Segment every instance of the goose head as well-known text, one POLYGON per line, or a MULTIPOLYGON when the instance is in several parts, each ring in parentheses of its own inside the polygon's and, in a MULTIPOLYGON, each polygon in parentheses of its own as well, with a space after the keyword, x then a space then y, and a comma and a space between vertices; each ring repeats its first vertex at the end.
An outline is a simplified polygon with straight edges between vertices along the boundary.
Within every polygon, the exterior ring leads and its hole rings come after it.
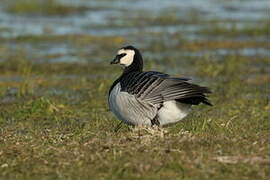
POLYGON ((142 71, 143 67, 143 59, 141 54, 138 49, 132 46, 127 46, 120 48, 117 52, 117 53, 115 57, 111 62, 111 64, 119 64, 123 66, 124 66, 124 72, 137 71, 142 71))

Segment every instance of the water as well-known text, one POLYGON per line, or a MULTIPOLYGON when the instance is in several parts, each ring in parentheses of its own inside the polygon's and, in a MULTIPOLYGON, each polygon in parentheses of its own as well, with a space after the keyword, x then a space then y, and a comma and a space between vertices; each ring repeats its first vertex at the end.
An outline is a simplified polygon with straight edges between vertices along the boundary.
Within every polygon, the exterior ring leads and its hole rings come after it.
MULTIPOLYGON (((9 32, 1 33, 0 36, 11 37, 30 34, 45 34, 49 31, 53 34, 85 33, 94 33, 98 35, 110 34, 105 32, 111 29, 107 27, 103 28, 102 27, 110 22, 111 16, 120 19, 124 16, 134 16, 139 15, 143 12, 147 12, 148 14, 159 15, 163 12, 172 10, 177 11, 177 15, 184 19, 189 19, 190 12, 195 12, 199 14, 202 21, 207 20, 216 19, 222 21, 231 20, 238 21, 238 23, 246 21, 257 21, 269 18, 270 0, 247 0, 243 1, 207 0, 169 0, 165 1, 159 0, 150 0, 146 1, 140 0, 134 2, 129 0, 121 1, 117 0, 111 1, 92 1, 80 0, 75 2, 70 0, 61 0, 62 3, 75 6, 86 6, 95 8, 96 6, 97 10, 90 10, 81 14, 57 17, 57 16, 50 17, 42 16, 26 16, 10 14, 5 11, 5 6, 1 6, 0 11, 0 26, 9 29, 9 32), (100 27, 101 31, 84 27, 100 27)), ((124 35, 130 31, 130 27, 126 30, 113 30, 112 28, 110 35, 124 35)), ((200 28, 195 28, 192 24, 190 28, 188 24, 183 30, 195 31, 200 28)), ((177 28, 176 31, 181 31, 182 28, 177 28)), ((132 27, 132 29, 137 29, 136 27, 132 27)), ((162 31, 162 27, 158 29, 162 31)))
MULTIPOLYGON (((139 0, 135 1, 129 0, 116 0, 112 1, 108 0, 95 1, 81 0, 76 1, 70 0, 61 0, 61 3, 72 6, 82 6, 89 7, 89 10, 79 14, 75 14, 67 16, 45 16, 19 15, 8 13, 4 4, 1 5, 0 12, 0 28, 3 29, 0 33, 0 37, 5 38, 14 38, 29 35, 44 35, 89 34, 99 36, 119 36, 124 37, 133 44, 145 45, 152 37, 151 33, 162 33, 170 35, 175 33, 180 33, 184 39, 192 41, 196 40, 215 39, 221 39, 217 36, 211 37, 198 33, 203 29, 208 27, 207 22, 214 20, 224 25, 231 25, 232 20, 238 27, 255 24, 259 21, 268 20, 269 16, 270 4, 269 0, 208 0, 169 0, 165 1, 159 0, 139 0), (169 14, 167 13, 172 13, 181 19, 185 23, 162 25, 146 25, 142 27, 130 23, 130 19, 134 17, 140 17, 147 16, 156 17, 169 14)), ((57 55, 57 58, 51 58, 46 61, 55 62, 63 62, 85 61, 85 59, 76 56, 76 50, 70 44, 54 43, 44 44, 46 45, 20 44, 5 44, 12 49, 18 49, 23 48, 30 55, 46 56, 47 55, 57 55)), ((259 54, 261 53, 268 57, 270 53, 268 49, 253 49, 242 49, 239 54, 250 55, 259 54)), ((235 53, 229 50, 219 50, 214 53, 220 55, 235 53)), ((203 54, 203 52, 199 52, 194 56, 203 54)), ((246 40, 241 37, 237 40, 246 40)), ((168 41, 170 41, 170 36, 168 36, 168 41)), ((193 56, 194 52, 189 54, 193 56)), ((47 58, 41 58, 42 61, 47 58)), ((258 37, 257 40, 262 37, 258 37)))

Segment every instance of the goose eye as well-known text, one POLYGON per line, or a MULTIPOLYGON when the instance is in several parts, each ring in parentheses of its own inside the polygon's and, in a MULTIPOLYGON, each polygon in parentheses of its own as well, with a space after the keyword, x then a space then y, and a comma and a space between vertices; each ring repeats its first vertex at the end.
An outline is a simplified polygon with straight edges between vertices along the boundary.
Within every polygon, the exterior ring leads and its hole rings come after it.
POLYGON ((125 56, 126 56, 126 53, 122 53, 122 54, 117 55, 119 59, 120 59, 125 56))

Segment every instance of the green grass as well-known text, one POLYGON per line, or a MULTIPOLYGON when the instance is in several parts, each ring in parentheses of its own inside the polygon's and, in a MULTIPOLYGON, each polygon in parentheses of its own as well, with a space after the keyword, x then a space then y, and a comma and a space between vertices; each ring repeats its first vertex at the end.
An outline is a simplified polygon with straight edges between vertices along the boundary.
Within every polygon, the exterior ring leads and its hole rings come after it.
POLYGON ((153 14, 147 11, 139 11, 132 14, 133 13, 129 14, 128 15, 127 10, 122 10, 123 14, 119 17, 111 17, 109 22, 105 25, 97 26, 96 28, 100 27, 102 28, 106 27, 111 28, 109 27, 120 28, 135 27, 139 27, 144 28, 142 27, 157 26, 172 26, 188 24, 197 24, 201 23, 200 18, 200 14, 194 11, 193 13, 193 11, 187 14, 188 17, 189 15, 189 19, 183 18, 179 13, 179 11, 174 8, 167 8, 169 9, 163 11, 158 14, 153 14))
POLYGON ((97 36, 86 34, 75 34, 55 35, 50 35, 44 34, 46 35, 29 35, 19 36, 12 38, 3 38, 0 40, 4 41, 18 43, 29 43, 33 44, 38 43, 70 43, 81 46, 86 46, 90 44, 102 44, 103 46, 107 46, 118 45, 123 44, 125 41, 124 37, 116 36, 97 36), (112 42, 109 44, 106 42, 108 41, 112 42))
MULTIPOLYGON (((215 106, 211 107, 202 105, 195 107, 193 112, 183 121, 171 126, 160 129, 141 129, 129 127, 125 124, 115 133, 115 129, 119 122, 109 111, 107 104, 107 95, 109 87, 121 72, 121 68, 109 65, 109 61, 117 49, 130 41, 122 37, 108 36, 97 36, 82 34, 60 35, 28 35, 11 38, 1 38, 0 89, 0 179, 116 179, 238 179, 270 179, 270 99, 269 95, 270 83, 270 57, 248 57, 237 55, 227 56, 183 57, 179 55, 173 55, 183 51, 193 53, 200 50, 259 48, 270 49, 269 41, 259 41, 211 40, 189 41, 184 39, 183 34, 156 33, 154 42, 145 39, 142 51, 163 55, 165 49, 167 53, 165 57, 160 59, 146 58, 146 70, 163 70, 168 73, 191 77, 199 84, 209 86, 213 92, 209 98, 215 106), (84 58, 89 61, 82 63, 49 63, 34 60, 54 58, 57 54, 30 57, 24 46, 38 46, 44 44, 58 45, 62 43, 71 45, 76 55, 84 58), (9 48, 6 44, 16 44, 20 49, 9 48), (90 48, 88 53, 79 50, 90 48), (173 43, 169 42, 174 39, 173 43)), ((42 4, 36 4, 25 0, 17 2, 10 7, 11 12, 23 14, 57 15, 66 13, 55 9, 55 5, 40 9, 42 4)), ((176 11, 165 15, 146 17, 139 22, 141 17, 132 19, 130 26, 160 25, 173 25, 187 23, 178 18, 176 11)), ((236 37, 240 35, 251 34, 236 30, 231 34, 230 30, 219 29, 203 32, 207 37, 221 35, 225 37, 236 37)), ((260 31, 261 27, 255 27, 259 33, 251 36, 268 35, 266 29, 260 31)), ((134 35, 131 39, 143 39, 147 36, 155 36, 150 33, 143 37, 141 32, 138 36, 134 35)), ((193 13, 191 19, 200 24, 198 14, 193 13)), ((127 19, 122 18, 123 24, 128 23, 127 19)), ((56 1, 49 1, 57 5, 56 1)), ((34 1, 39 3, 43 1, 34 1)))
POLYGON ((49 16, 58 15, 68 15, 77 13, 81 13, 89 9, 85 7, 83 7, 67 6, 60 3, 56 0, 16 0, 11 3, 9 1, 9 5, 7 10, 12 13, 18 14, 35 15, 51 15, 49 16))
POLYGON ((236 56, 230 56, 221 61, 215 61, 206 57, 198 60, 188 59, 187 63, 193 74, 208 82, 214 93, 210 97, 214 105, 213 107, 198 106, 194 108, 194 112, 187 117, 185 121, 161 130, 148 131, 141 129, 130 129, 125 125, 117 132, 113 132, 118 122, 108 110, 106 96, 109 87, 112 81, 120 73, 120 69, 105 65, 108 63, 68 64, 36 64, 20 58, 9 62, 0 63, 1 77, 7 78, 16 75, 23 77, 23 81, 13 82, 7 81, 1 82, 0 143, 0 178, 5 179, 87 179, 91 178, 102 179, 211 179, 268 179, 270 166, 270 147, 269 138, 270 122, 269 99, 265 98, 269 93, 269 81, 262 82, 256 87, 250 79, 255 73, 259 77, 266 74, 262 68, 270 65, 270 58, 258 59, 236 56), (20 93, 10 94, 10 88, 17 88, 20 93), (73 78, 64 75, 73 74, 73 78))
POLYGON ((230 37, 239 37, 243 36, 252 37, 265 36, 269 36, 270 34, 270 23, 267 19, 267 21, 260 22, 253 25, 247 25, 241 28, 237 27, 236 23, 231 23, 230 26, 226 27, 222 25, 217 24, 213 24, 209 27, 200 31, 204 34, 210 35, 213 36, 220 35, 230 37))

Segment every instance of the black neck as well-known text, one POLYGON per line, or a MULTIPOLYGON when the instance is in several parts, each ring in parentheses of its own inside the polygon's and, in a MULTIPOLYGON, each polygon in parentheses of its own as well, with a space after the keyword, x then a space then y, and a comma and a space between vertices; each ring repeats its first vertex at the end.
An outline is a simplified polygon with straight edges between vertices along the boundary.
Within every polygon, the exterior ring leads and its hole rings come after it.
POLYGON ((138 72, 142 72, 143 70, 143 59, 139 51, 136 48, 134 58, 132 64, 125 68, 123 74, 125 74, 137 71, 138 72))

